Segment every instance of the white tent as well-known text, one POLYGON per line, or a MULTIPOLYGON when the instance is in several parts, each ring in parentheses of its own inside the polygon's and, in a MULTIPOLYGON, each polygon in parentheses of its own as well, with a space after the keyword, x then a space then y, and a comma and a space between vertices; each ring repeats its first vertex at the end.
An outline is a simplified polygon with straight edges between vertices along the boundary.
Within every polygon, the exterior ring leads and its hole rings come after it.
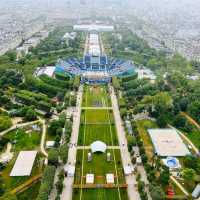
POLYGON ((106 174, 106 179, 108 184, 114 184, 114 174, 106 174))
POLYGON ((129 175, 133 173, 134 169, 133 166, 129 165, 125 166, 124 167, 124 171, 125 175, 129 175))
POLYGON ((100 141, 96 141, 92 143, 91 146, 92 153, 99 152, 105 153, 107 147, 105 143, 100 141))
POLYGON ((73 165, 65 165, 64 168, 64 170, 68 177, 74 177, 75 171, 75 166, 73 165))
POLYGON ((86 183, 89 184, 93 184, 94 182, 94 174, 86 174, 86 183))

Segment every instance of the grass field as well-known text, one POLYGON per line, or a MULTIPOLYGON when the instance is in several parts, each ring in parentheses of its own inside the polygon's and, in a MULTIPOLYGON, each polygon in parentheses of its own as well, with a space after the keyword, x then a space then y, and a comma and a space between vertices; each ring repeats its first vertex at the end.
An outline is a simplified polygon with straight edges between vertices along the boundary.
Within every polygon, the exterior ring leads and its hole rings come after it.
MULTIPOLYGON (((83 198, 81 199, 88 200, 117 200, 119 199, 119 195, 117 190, 115 189, 104 189, 100 188, 102 189, 87 189, 83 190, 82 194, 83 198)), ((121 200, 127 200, 128 198, 126 189, 120 189, 120 194, 121 200)), ((74 189, 73 196, 73 200, 80 200, 80 190, 76 189, 74 189)))
MULTIPOLYGON (((77 189, 77 188, 73 190, 73 200, 126 200, 128 199, 127 194, 126 188, 98 188, 102 184, 106 184, 106 174, 110 173, 114 174, 115 178, 115 183, 118 187, 118 184, 125 184, 125 178, 121 158, 120 149, 110 149, 105 153, 92 153, 92 161, 88 162, 87 156, 90 149, 79 149, 77 152, 76 167, 74 183, 75 186, 81 186, 86 184, 86 174, 90 173, 94 174, 94 183, 97 188, 91 189, 77 189), (106 158, 107 152, 111 153, 111 161, 108 162, 106 158)), ((118 140, 115 126, 114 121, 113 111, 108 109, 94 109, 88 109, 82 110, 81 117, 81 121, 79 133, 78 144, 80 146, 89 146, 93 142, 97 140, 103 141, 109 146, 118 146, 118 140)), ((110 96, 107 90, 107 87, 102 86, 100 87, 94 87, 84 86, 84 94, 83 98, 82 107, 110 107, 111 103, 110 96)))
POLYGON ((77 155, 76 175, 75 176, 75 184, 80 184, 81 182, 81 169, 83 165, 83 174, 82 183, 85 184, 85 176, 87 173, 91 173, 95 174, 95 181, 93 181, 97 184, 102 184, 106 183, 106 179, 105 175, 108 173, 112 173, 115 174, 116 178, 115 179, 115 183, 117 183, 117 178, 120 184, 124 184, 125 182, 121 159, 120 152, 120 150, 113 150, 111 149, 106 151, 111 153, 111 160, 109 163, 106 159, 106 153, 104 154, 100 153, 96 153, 92 155, 92 161, 88 162, 87 158, 87 154, 90 150, 78 150, 77 155))
POLYGON ((111 110, 97 110, 99 109, 95 110, 96 109, 92 110, 83 110, 82 112, 81 119, 81 123, 88 124, 107 124, 114 123, 114 121, 113 114, 111 110))
POLYGON ((78 145, 84 146, 88 146, 89 145, 93 142, 97 140, 100 140, 104 142, 109 146, 118 144, 118 142, 115 125, 114 123, 113 114, 111 110, 85 110, 82 112, 80 130, 79 134, 78 145))
POLYGON ((111 102, 110 97, 107 90, 109 89, 105 86, 98 87, 96 86, 85 86, 84 88, 84 92, 82 106, 85 107, 109 107, 111 106, 111 102))
POLYGON ((83 146, 88 146, 93 142, 97 140, 103 141, 104 142, 109 146, 114 145, 114 146, 118 145, 118 141, 116 131, 116 129, 114 125, 109 126, 111 125, 99 124, 95 124, 91 125, 81 125, 80 128, 78 143, 78 145, 83 146))
POLYGON ((151 160, 154 154, 153 144, 152 143, 149 135, 147 131, 147 129, 153 128, 157 128, 157 127, 156 123, 150 120, 139 120, 141 121, 137 121, 136 123, 139 133, 144 144, 144 147, 147 155, 149 159, 150 160, 151 160))

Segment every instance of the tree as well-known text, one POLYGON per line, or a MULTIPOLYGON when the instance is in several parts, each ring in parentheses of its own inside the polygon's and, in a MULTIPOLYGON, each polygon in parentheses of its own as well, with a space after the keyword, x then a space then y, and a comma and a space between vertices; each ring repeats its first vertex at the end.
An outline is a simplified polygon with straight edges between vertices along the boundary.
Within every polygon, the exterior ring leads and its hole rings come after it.
POLYGON ((26 113, 25 118, 27 121, 33 121, 37 119, 37 115, 35 111, 32 109, 28 109, 26 113))
POLYGON ((59 155, 61 159, 63 162, 64 163, 68 162, 67 161, 68 153, 67 155, 68 148, 67 144, 63 144, 65 145, 61 145, 59 149, 59 155))
POLYGON ((128 135, 127 138, 128 146, 128 150, 131 151, 132 150, 132 146, 136 145, 136 142, 134 137, 130 135, 128 135))
POLYGON ((7 129, 11 127, 12 126, 12 122, 10 118, 11 117, 5 116, 0 116, 0 131, 6 130, 7 129))
POLYGON ((160 178, 160 181, 163 186, 167 186, 169 182, 170 174, 169 169, 168 168, 164 168, 161 172, 160 175, 159 180, 160 178))
POLYGON ((49 164, 56 166, 58 165, 58 160, 59 154, 57 150, 55 149, 51 149, 48 154, 48 160, 49 164))
POLYGON ((15 51, 8 51, 6 54, 8 57, 10 61, 15 61, 17 57, 17 55, 15 51))
POLYGON ((195 101, 193 102, 189 105, 187 111, 188 109, 188 111, 192 116, 193 117, 200 123, 200 101, 195 101))
POLYGON ((151 196, 153 200, 165 200, 165 194, 161 187, 160 186, 156 186, 150 185, 150 190, 151 196))
POLYGON ((186 124, 186 119, 183 115, 179 114, 175 117, 174 124, 177 128, 184 128, 186 124))
POLYGON ((193 181, 195 177, 195 173, 194 169, 188 168, 184 168, 186 169, 183 169, 181 173, 184 179, 184 180, 189 181, 193 181))
POLYGON ((157 115, 159 115, 163 114, 168 111, 173 107, 173 100, 171 96, 170 97, 169 93, 165 92, 161 92, 159 93, 154 96, 153 97, 153 103, 155 111, 159 114, 157 115))

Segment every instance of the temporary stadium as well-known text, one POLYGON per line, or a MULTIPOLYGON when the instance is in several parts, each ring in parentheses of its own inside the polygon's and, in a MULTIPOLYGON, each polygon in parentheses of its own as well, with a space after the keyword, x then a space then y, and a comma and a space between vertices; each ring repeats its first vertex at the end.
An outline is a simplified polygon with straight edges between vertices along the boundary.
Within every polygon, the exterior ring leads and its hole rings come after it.
POLYGON ((90 29, 86 39, 85 51, 85 55, 81 59, 73 58, 69 58, 64 60, 59 59, 56 66, 55 72, 58 73, 65 73, 72 77, 78 75, 81 77, 81 81, 87 83, 106 83, 110 82, 112 76, 122 77, 125 76, 129 76, 135 73, 135 69, 134 65, 132 61, 128 61, 116 58, 108 57, 104 52, 103 43, 102 45, 100 37, 96 30, 92 30, 90 29))

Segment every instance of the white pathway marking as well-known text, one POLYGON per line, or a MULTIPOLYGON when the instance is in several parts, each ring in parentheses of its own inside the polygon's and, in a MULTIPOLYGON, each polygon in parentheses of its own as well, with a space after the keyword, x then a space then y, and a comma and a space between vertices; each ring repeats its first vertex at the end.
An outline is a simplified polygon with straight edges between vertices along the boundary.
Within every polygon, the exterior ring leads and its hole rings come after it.
MULTIPOLYGON (((122 160, 123 166, 132 165, 130 155, 128 151, 127 144, 126 134, 124 129, 120 115, 117 99, 116 94, 115 96, 114 90, 112 86, 109 87, 111 94, 111 99, 113 110, 115 122, 117 130, 118 137, 120 148, 122 160)), ((136 178, 134 174, 127 176, 125 176, 126 180, 126 182, 128 185, 128 194, 129 200, 141 200, 139 193, 136 188, 135 184, 137 183, 136 180, 136 178)))
MULTIPOLYGON (((71 136, 70 143, 75 144, 77 144, 78 138, 80 121, 81 109, 82 95, 83 91, 83 87, 82 84, 79 88, 77 96, 77 104, 75 110, 73 114, 73 121, 72 132, 71 136)), ((71 200, 72 198, 73 189, 74 177, 65 177, 64 182, 64 186, 63 191, 61 195, 61 200, 71 200)), ((67 163, 75 166, 76 162, 76 158, 77 150, 76 145, 74 146, 73 144, 73 147, 69 148, 68 155, 68 161, 67 163)))

